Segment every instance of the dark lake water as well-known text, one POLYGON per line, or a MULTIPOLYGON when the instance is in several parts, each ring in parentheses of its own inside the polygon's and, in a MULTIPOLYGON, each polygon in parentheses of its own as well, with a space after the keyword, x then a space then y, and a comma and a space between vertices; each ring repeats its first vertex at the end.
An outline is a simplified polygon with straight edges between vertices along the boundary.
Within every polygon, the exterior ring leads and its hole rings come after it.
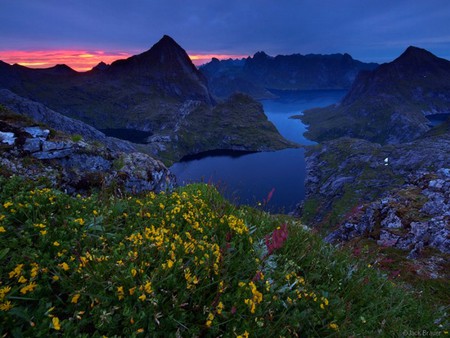
MULTIPOLYGON (((274 189, 271 199, 266 208, 275 212, 291 212, 304 197, 305 162, 303 149, 286 149, 281 151, 244 154, 221 152, 211 153, 174 164, 170 169, 176 175, 179 185, 194 182, 214 183, 226 197, 238 204, 246 204, 254 206, 266 199, 269 193, 274 189)), ((345 95, 345 91, 290 91, 288 92, 277 92, 278 99, 262 101, 265 113, 285 138, 303 145, 309 145, 314 143, 302 136, 306 129, 300 120, 290 118, 291 116, 300 114, 303 110, 315 107, 323 107, 337 102, 345 95)))
POLYGON ((434 114, 426 116, 430 122, 429 125, 433 127, 437 126, 441 124, 447 120, 449 117, 450 119, 450 114, 434 114))
POLYGON ((135 143, 139 143, 143 144, 147 143, 147 138, 153 134, 150 132, 141 131, 133 129, 117 128, 113 129, 101 129, 99 130, 108 136, 126 140, 135 143))

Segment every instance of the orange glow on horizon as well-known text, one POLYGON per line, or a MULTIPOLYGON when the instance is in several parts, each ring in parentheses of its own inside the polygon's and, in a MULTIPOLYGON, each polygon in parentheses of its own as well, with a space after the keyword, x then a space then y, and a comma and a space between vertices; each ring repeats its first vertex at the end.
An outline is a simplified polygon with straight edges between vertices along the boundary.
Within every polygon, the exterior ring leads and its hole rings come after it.
POLYGON ((109 64, 116 60, 129 57, 131 54, 127 52, 114 52, 98 51, 76 50, 58 50, 36 51, 21 51, 15 50, 1 51, 0 49, 0 60, 10 64, 20 64, 20 65, 32 68, 46 68, 55 66, 57 64, 65 64, 77 71, 88 71, 102 61, 109 64))
MULTIPOLYGON (((32 68, 47 68, 52 67, 58 64, 65 64, 77 71, 87 71, 91 69, 101 62, 108 64, 120 59, 124 59, 132 56, 132 53, 121 51, 115 51, 111 52, 105 51, 96 51, 78 50, 56 50, 38 51, 0 50, 0 60, 10 64, 16 64, 32 68)), ((193 63, 197 66, 210 61, 214 57, 219 59, 240 58, 247 57, 247 55, 219 54, 208 54, 194 53, 189 55, 193 63)))

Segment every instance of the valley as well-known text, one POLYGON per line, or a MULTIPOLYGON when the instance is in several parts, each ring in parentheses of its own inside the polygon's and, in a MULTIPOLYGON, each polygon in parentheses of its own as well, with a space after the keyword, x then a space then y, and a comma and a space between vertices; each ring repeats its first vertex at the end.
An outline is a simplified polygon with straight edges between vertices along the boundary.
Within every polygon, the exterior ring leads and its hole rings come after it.
POLYGON ((299 54, 271 56, 262 51, 244 59, 213 60, 197 69, 184 49, 166 34, 147 51, 109 64, 101 63, 87 72, 78 72, 63 64, 39 70, 0 62, 0 258, 5 265, 0 270, 0 333, 18 332, 29 335, 63 330, 76 336, 176 332, 176 336, 250 336, 246 329, 258 336, 281 334, 285 336, 387 336, 399 329, 444 333, 448 326, 448 294, 450 239, 450 62, 421 48, 409 46, 399 57, 382 65, 357 61, 348 54, 299 54))

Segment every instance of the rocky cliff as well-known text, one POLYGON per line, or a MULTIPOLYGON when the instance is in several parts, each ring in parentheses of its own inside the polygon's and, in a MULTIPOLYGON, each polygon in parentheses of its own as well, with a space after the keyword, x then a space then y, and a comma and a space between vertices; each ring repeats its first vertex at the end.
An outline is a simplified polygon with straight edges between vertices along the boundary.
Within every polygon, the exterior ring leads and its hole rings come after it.
POLYGON ((374 69, 378 64, 364 63, 353 59, 349 54, 337 54, 327 55, 311 54, 305 55, 297 54, 272 57, 263 52, 258 52, 252 57, 240 60, 222 60, 214 59, 210 62, 200 67, 201 72, 206 76, 213 94, 219 97, 227 97, 235 92, 244 92, 258 99, 269 98, 276 96, 270 90, 313 90, 348 89, 360 71, 374 69))
MULTIPOLYGON (((30 118, 17 114, 0 106, 0 174, 4 176, 18 175, 33 179, 45 178, 50 181, 52 185, 64 189, 70 193, 85 192, 94 188, 103 188, 133 192, 150 191, 159 191, 173 188, 176 182, 174 177, 161 162, 139 152, 130 152, 130 148, 126 148, 127 152, 120 151, 121 143, 109 140, 110 146, 106 146, 99 141, 103 138, 97 136, 95 131, 73 120, 76 130, 87 136, 86 140, 81 134, 69 135, 49 127, 30 118)), ((38 117, 58 116, 38 105, 36 113, 38 117)), ((70 123, 70 119, 64 116, 63 123, 70 123)), ((35 104, 29 102, 23 104, 35 104)))
POLYGON ((300 118, 310 126, 309 131, 305 134, 310 138, 319 142, 345 136, 365 139, 373 142, 394 144, 411 141, 425 134, 430 128, 429 121, 426 116, 432 114, 450 114, 450 61, 436 57, 428 51, 415 47, 409 47, 403 54, 392 62, 384 64, 370 72, 362 72, 354 82, 351 89, 341 102, 330 107, 307 110, 300 118))

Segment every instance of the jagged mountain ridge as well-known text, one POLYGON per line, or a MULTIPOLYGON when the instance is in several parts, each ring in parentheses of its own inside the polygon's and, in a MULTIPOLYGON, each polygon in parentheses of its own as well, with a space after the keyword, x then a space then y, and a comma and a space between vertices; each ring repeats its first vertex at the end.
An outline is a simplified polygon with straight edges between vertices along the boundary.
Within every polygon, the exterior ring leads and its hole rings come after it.
POLYGON ((188 99, 200 100, 207 103, 213 103, 205 78, 196 68, 183 48, 176 43, 171 37, 164 35, 152 48, 140 54, 132 56, 126 59, 114 61, 111 65, 104 65, 101 70, 102 73, 114 78, 121 77, 129 78, 144 85, 157 79, 164 84, 161 89, 174 96, 181 96, 188 99))
POLYGON ((423 49, 410 46, 403 54, 393 61, 382 65, 373 71, 360 73, 349 92, 340 103, 324 108, 313 109, 305 112, 301 119, 311 126, 306 136, 319 141, 329 140, 343 136, 356 137, 379 143, 399 143, 413 140, 430 130, 429 121, 425 116, 432 114, 450 113, 450 61, 436 57, 431 53, 423 49))
POLYGON ((209 63, 199 67, 208 79, 211 89, 216 96, 223 97, 236 91, 240 91, 251 95, 257 98, 261 98, 273 96, 270 90, 313 90, 348 89, 359 72, 363 70, 372 70, 378 65, 374 63, 365 63, 355 60, 348 54, 335 54, 329 55, 313 54, 303 55, 299 54, 270 56, 263 52, 257 52, 254 56, 239 60, 221 60, 214 59, 209 63))
POLYGON ((207 81, 194 65, 185 51, 170 36, 165 36, 147 51, 124 60, 118 60, 109 65, 101 63, 90 71, 81 73, 72 70, 68 67, 59 65, 48 69, 31 69, 23 66, 0 63, 0 87, 9 90, 21 97, 44 104, 48 108, 72 118, 80 120, 102 130, 127 129, 143 131, 151 135, 141 149, 170 162, 191 154, 215 149, 220 145, 221 149, 242 149, 254 151, 264 149, 281 149, 292 145, 282 137, 264 115, 261 107, 255 109, 255 103, 241 97, 234 97, 227 101, 229 114, 225 114, 213 99, 208 88, 207 81), (207 127, 208 135, 199 134, 207 127), (251 132, 237 132, 243 127, 251 132), (231 107, 240 111, 230 111, 231 107))

